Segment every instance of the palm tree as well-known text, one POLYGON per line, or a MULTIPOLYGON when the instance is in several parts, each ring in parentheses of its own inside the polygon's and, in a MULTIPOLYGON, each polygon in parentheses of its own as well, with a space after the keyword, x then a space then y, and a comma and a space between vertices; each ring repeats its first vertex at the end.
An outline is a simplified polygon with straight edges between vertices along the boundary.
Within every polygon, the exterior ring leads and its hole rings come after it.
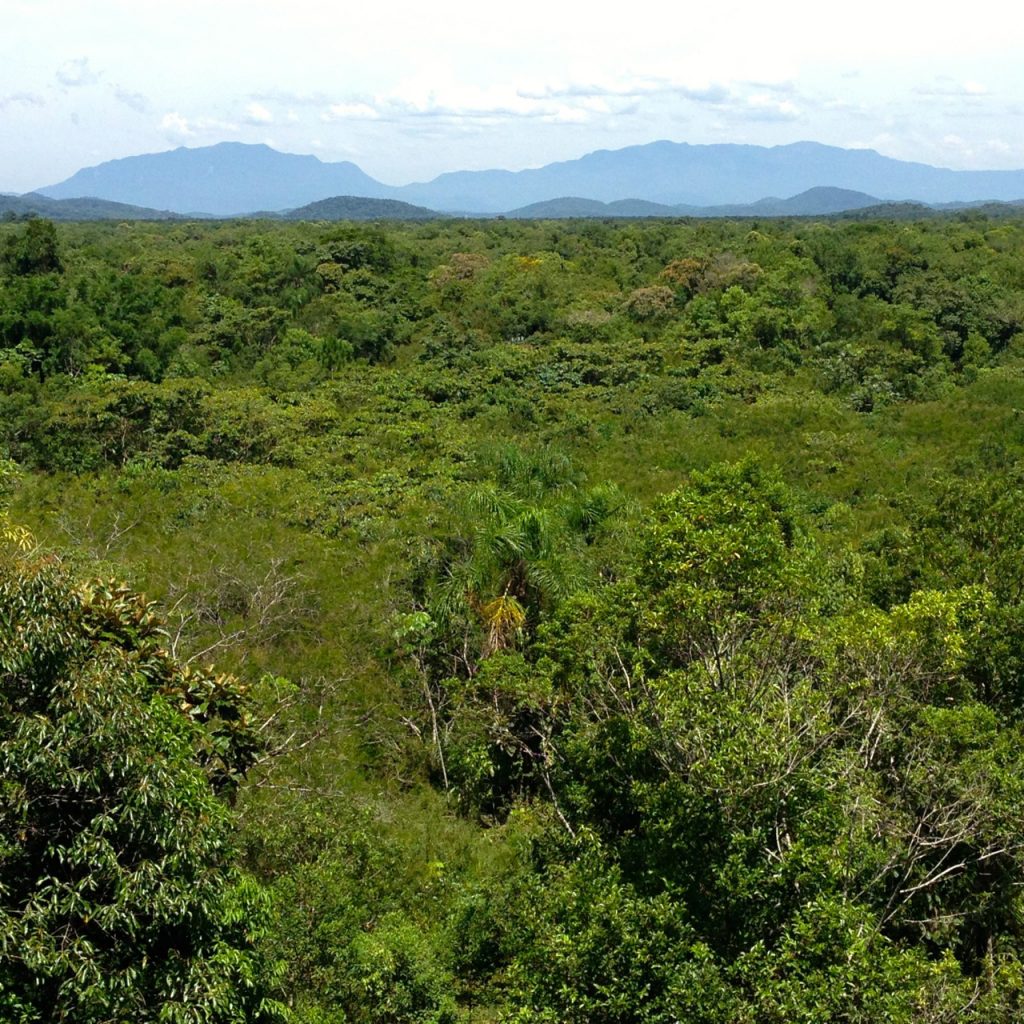
POLYGON ((459 634, 458 649, 462 651, 463 672, 472 675, 479 660, 513 645, 535 629, 542 615, 583 586, 594 574, 588 547, 625 509, 625 501, 614 484, 581 489, 566 458, 556 454, 526 455, 511 448, 500 455, 496 475, 498 482, 479 486, 466 496, 459 514, 460 530, 445 542, 425 605, 452 640, 459 634))

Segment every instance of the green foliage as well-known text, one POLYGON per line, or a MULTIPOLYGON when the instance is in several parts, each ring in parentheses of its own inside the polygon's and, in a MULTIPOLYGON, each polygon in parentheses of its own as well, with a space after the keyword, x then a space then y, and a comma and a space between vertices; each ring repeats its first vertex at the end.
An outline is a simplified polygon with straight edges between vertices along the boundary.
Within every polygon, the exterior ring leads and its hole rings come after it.
POLYGON ((7 271, 16 275, 30 275, 52 273, 59 273, 62 269, 58 249, 57 235, 55 226, 51 221, 40 218, 31 218, 21 231, 7 236, 2 262, 7 271))
MULTIPOLYGON (((711 1019, 913 1021, 926 1005, 929 1019, 971 1003, 972 978, 1017 962, 1012 885, 1022 869, 1016 836, 1022 827, 1020 731, 978 702, 966 673, 990 606, 985 591, 921 592, 888 613, 865 611, 822 593, 828 570, 807 549, 784 487, 749 464, 718 469, 662 500, 650 515, 631 574, 601 592, 567 603, 522 659, 479 674, 470 707, 455 722, 519 762, 518 794, 551 802, 555 842, 548 850, 540 923, 525 946, 510 953, 525 1018, 626 1021, 683 1019, 709 993, 711 1019)), ((493 754, 477 784, 501 795, 511 769, 493 754)), ((989 988, 990 1006, 1009 1014, 1019 996, 1013 968, 1003 989, 989 988)))
MULTIPOLYGON (((59 545, 72 566, 15 570, 72 596, 29 616, 82 670, 61 675, 60 711, 22 717, 4 793, 14 794, 32 764, 98 787, 106 776, 163 785, 149 828, 185 851, 173 862, 203 884, 133 878, 143 859, 39 862, 91 912, 87 923, 60 902, 70 950, 92 942, 105 967, 91 995, 112 1019, 145 1019, 162 971, 204 979, 228 1002, 179 999, 180 1019, 242 1015, 281 954, 288 1002, 305 1022, 441 1021, 1008 1022, 1022 1016, 1020 718, 1024 620, 1019 581, 1024 433, 1024 231, 1019 218, 968 214, 917 221, 441 222, 376 226, 270 223, 0 225, 0 438, 1 546, 8 561, 59 545), (231 865, 231 818, 216 792, 238 809, 239 843, 274 907, 262 926, 258 894, 231 865), (173 963, 144 943, 176 906, 173 963), (260 685, 243 694, 230 677, 194 668, 207 659, 260 685), (143 588, 170 609, 166 635, 136 591, 143 588), (133 582, 67 589, 69 578, 114 576, 133 582), (267 747, 252 763, 254 721, 267 747), (129 980, 129 951, 148 955, 129 980), (126 929, 97 931, 105 914, 126 929)), ((108 801, 119 840, 135 835, 117 814, 139 803, 108 801)), ((57 962, 62 949, 37 929, 31 946, 57 962)))
POLYGON ((694 659, 719 661, 752 622, 768 613, 766 605, 784 593, 789 600, 797 596, 801 582, 795 560, 789 557, 796 527, 780 481, 769 479, 752 463, 695 476, 693 487, 670 494, 656 506, 654 523, 645 536, 635 585, 645 606, 643 630, 657 635, 658 648, 674 663, 685 664, 694 659))
POLYGON ((267 920, 267 895, 231 866, 231 818, 215 790, 235 786, 253 757, 253 742, 231 682, 180 669, 161 646, 164 638, 151 608, 130 591, 106 586, 76 587, 58 564, 5 561, 0 578, 0 776, 0 1011, 6 1019, 25 1023, 58 1019, 82 1021, 241 1021, 281 1019, 281 1009, 271 997, 275 967, 253 948, 267 920))

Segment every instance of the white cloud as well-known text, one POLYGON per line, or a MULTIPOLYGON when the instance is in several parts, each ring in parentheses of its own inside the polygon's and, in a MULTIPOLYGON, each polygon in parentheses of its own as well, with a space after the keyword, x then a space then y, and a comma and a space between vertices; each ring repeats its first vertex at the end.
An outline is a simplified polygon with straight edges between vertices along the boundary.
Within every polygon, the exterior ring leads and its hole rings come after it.
POLYGON ((187 119, 177 112, 170 112, 165 114, 160 123, 160 126, 163 131, 173 135, 186 137, 193 136, 196 134, 187 119))
POLYGON ((160 128, 167 136, 192 138, 202 137, 203 141, 218 141, 227 135, 237 134, 241 128, 239 124, 212 117, 187 117, 178 111, 172 111, 164 115, 160 122, 160 128))
POLYGON ((839 143, 845 148, 863 150, 872 150, 881 152, 890 151, 898 144, 899 140, 893 133, 883 132, 869 138, 848 139, 839 143))
POLYGON ((406 123, 413 119, 431 119, 451 125, 458 121, 494 124, 521 119, 535 119, 545 123, 572 124, 596 123, 599 118, 636 112, 639 99, 677 101, 681 99, 709 105, 723 104, 735 98, 734 91, 722 83, 687 81, 650 76, 627 75, 608 81, 586 80, 517 86, 510 83, 487 86, 456 79, 449 69, 434 69, 400 83, 390 91, 376 96, 332 105, 322 119, 326 121, 376 118, 406 123))
POLYGON ((597 80, 543 84, 517 90, 517 95, 523 99, 539 101, 555 99, 584 99, 596 97, 617 97, 632 98, 662 94, 671 95, 697 102, 714 104, 724 102, 732 93, 732 89, 724 83, 705 79, 686 79, 678 77, 646 74, 642 75, 626 75, 610 80, 601 81, 597 80))
POLYGON ((591 120, 591 116, 586 110, 576 107, 564 106, 550 114, 541 115, 544 122, 555 124, 585 124, 591 120))
POLYGON ((45 105, 45 99, 39 94, 28 92, 16 92, 5 95, 0 95, 0 111, 16 105, 27 106, 41 107, 45 105))
POLYGON ((834 97, 826 99, 820 101, 820 107, 823 111, 834 112, 846 115, 859 116, 869 116, 870 110, 866 104, 851 101, 847 99, 834 97))
POLYGON ((150 107, 149 101, 143 94, 125 89, 118 85, 112 87, 112 93, 118 102, 139 113, 144 113, 148 111, 150 107))
POLYGON ((380 99, 394 115, 439 118, 498 118, 535 113, 553 113, 557 107, 553 104, 545 109, 539 109, 535 101, 520 96, 514 88, 504 85, 484 86, 459 80, 446 68, 428 68, 414 78, 407 79, 380 99))
POLYGON ((957 161, 968 166, 974 165, 983 166, 990 161, 1004 158, 1014 152, 1012 147, 1003 139, 966 139, 958 134, 950 133, 943 137, 941 141, 942 147, 949 156, 955 157, 957 161))
POLYGON ((988 96, 990 91, 985 85, 975 80, 957 81, 952 80, 946 76, 941 76, 929 85, 916 87, 913 91, 918 95, 929 97, 940 97, 972 99, 988 96))
POLYGON ((81 87, 93 84, 99 81, 101 75, 90 67, 88 56, 65 61, 58 69, 55 76, 59 84, 69 88, 81 87))
POLYGON ((375 120, 381 117, 379 110, 365 102, 332 103, 327 111, 320 116, 323 121, 356 120, 375 120))
POLYGON ((259 103, 267 102, 292 107, 321 107, 331 102, 330 96, 323 92, 303 92, 287 90, 260 90, 250 94, 249 98, 253 101, 259 103))
POLYGON ((789 121, 797 119, 801 116, 801 110, 795 103, 788 99, 781 100, 765 93, 758 93, 747 97, 743 105, 734 110, 741 117, 745 116, 757 120, 766 120, 789 121))
POLYGON ((257 125, 271 124, 274 120, 274 115, 267 107, 257 102, 252 102, 247 105, 245 119, 248 124, 257 125))

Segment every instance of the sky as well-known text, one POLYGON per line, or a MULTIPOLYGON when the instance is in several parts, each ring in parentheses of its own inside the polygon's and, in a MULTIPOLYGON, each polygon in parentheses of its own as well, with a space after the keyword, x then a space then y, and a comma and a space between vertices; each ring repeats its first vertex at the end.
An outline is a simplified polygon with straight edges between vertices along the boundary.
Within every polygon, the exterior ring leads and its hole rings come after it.
POLYGON ((866 0, 841 6, 806 0, 682 2, 635 0, 600 8, 591 0, 520 0, 508 5, 446 0, 429 2, 285 0, 0 0, 0 191, 22 192, 59 182, 81 168, 119 157, 228 140, 265 143, 283 151, 351 161, 388 185, 429 180, 443 171, 500 167, 514 170, 660 139, 694 143, 736 142, 771 145, 810 140, 956 168, 1024 168, 1024 6, 1012 1, 866 0))

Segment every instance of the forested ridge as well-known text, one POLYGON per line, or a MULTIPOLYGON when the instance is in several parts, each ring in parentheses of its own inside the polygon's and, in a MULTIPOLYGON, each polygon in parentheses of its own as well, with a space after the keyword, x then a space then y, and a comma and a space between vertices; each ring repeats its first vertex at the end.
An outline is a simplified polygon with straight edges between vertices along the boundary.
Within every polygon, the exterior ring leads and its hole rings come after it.
POLYGON ((1024 219, 967 212, 908 221, 441 221, 378 225, 253 222, 0 224, 0 1019, 16 1022, 638 1022, 1017 1022, 1024 1009, 1024 219))

